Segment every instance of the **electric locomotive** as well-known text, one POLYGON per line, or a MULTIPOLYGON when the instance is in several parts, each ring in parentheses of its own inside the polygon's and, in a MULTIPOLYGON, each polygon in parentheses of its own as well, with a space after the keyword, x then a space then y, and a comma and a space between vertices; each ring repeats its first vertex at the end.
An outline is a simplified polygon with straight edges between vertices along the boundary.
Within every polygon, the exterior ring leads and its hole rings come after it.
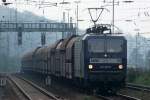
POLYGON ((75 58, 75 76, 80 77, 82 77, 84 80, 85 85, 86 85, 91 88, 97 88, 106 90, 110 90, 114 92, 122 87, 126 86, 125 85, 126 76, 127 66, 127 42, 124 36, 114 35, 116 34, 111 34, 111 29, 109 25, 101 25, 87 29, 87 33, 82 39, 79 43, 77 41, 75 44, 75 54, 74 52, 75 58), (79 44, 83 45, 82 46, 78 48, 78 44, 79 44), (75 55, 80 55, 79 57, 75 55), (80 51, 78 50, 79 48, 80 50, 80 51))

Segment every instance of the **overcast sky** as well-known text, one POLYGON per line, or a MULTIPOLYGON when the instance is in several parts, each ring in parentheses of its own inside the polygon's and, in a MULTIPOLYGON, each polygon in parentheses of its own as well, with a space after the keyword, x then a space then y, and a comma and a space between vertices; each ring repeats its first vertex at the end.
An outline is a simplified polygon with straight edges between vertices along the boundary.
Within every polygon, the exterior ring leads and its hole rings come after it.
MULTIPOLYGON (((139 29, 141 33, 142 32, 150 32, 150 0, 132 0, 135 2, 130 3, 126 3, 122 2, 125 0, 115 0, 116 3, 115 8, 115 25, 121 29, 125 33, 134 33, 136 32, 135 29, 139 29)), ((70 2, 70 4, 63 4, 65 5, 58 4, 63 1, 63 0, 7 0, 7 2, 12 2, 13 4, 8 7, 12 8, 10 7, 15 8, 17 5, 17 10, 22 12, 26 10, 35 13, 36 15, 43 16, 43 10, 44 8, 44 16, 47 18, 55 20, 62 21, 62 12, 66 12, 66 21, 67 19, 67 13, 66 9, 71 9, 69 13, 70 16, 74 18, 73 19, 74 23, 76 20, 76 4, 73 2, 76 0, 64 0, 66 2, 70 2), (43 5, 38 5, 42 3, 42 1, 47 2, 58 3, 57 8, 56 6, 50 7, 45 7, 43 8, 43 5), (15 1, 17 1, 17 4, 15 4, 15 1)), ((104 10, 100 18, 99 23, 108 23, 108 24, 112 23, 112 0, 84 0, 80 0, 79 7, 79 19, 84 21, 79 22, 79 28, 84 29, 92 25, 93 23, 91 22, 89 14, 87 8, 94 7, 100 7, 106 5, 111 5, 109 6, 104 6, 109 10, 104 10)), ((91 14, 96 15, 95 11, 91 14)), ((97 12, 97 14, 98 16, 99 12, 97 12)))

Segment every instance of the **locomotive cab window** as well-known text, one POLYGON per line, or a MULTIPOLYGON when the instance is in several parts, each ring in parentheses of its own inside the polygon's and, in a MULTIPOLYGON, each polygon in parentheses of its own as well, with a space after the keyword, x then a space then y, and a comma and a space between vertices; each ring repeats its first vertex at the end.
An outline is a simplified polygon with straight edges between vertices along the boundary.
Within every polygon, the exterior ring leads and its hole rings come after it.
POLYGON ((92 38, 94 39, 89 39, 88 42, 88 51, 91 52, 104 52, 104 39, 100 39, 92 38))
POLYGON ((116 52, 117 53, 122 51, 123 49, 123 45, 122 47, 123 43, 123 40, 117 39, 107 39, 107 52, 110 52, 115 53, 116 52))

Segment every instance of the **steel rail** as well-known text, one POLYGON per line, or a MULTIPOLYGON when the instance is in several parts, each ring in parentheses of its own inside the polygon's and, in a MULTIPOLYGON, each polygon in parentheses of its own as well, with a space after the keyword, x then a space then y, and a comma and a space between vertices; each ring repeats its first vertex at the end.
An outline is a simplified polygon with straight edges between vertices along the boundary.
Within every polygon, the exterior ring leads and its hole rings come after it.
POLYGON ((110 96, 105 96, 101 95, 97 95, 95 96, 104 100, 140 100, 142 100, 134 97, 133 97, 121 94, 116 94, 118 95, 110 96), (113 99, 113 98, 114 98, 115 99, 113 99), (121 98, 122 98, 123 99, 121 99, 121 98))
POLYGON ((118 93, 117 95, 127 99, 128 100, 141 100, 141 99, 133 97, 126 95, 118 93))
POLYGON ((127 83, 126 86, 126 88, 133 89, 139 91, 143 91, 150 92, 150 87, 144 85, 140 85, 129 83, 127 83))
POLYGON ((53 94, 42 88, 30 81, 25 79, 25 78, 17 76, 19 78, 25 81, 31 85, 35 88, 39 90, 41 92, 49 97, 53 98, 55 100, 61 100, 58 98, 53 94))
MULTIPOLYGON (((53 94, 44 89, 33 83, 23 78, 18 76, 13 76, 24 81, 39 91, 45 95, 49 97, 54 100, 61 100, 58 98, 53 94)), ((22 92, 25 97, 29 100, 34 100, 27 94, 29 93, 26 93, 22 87, 10 76, 8 76, 9 78, 16 86, 20 91, 21 92, 22 92)))
POLYGON ((13 80, 11 76, 8 76, 8 78, 9 78, 12 83, 13 81, 13 83, 19 90, 25 97, 26 99, 31 100, 33 99, 24 91, 24 90, 14 79, 13 80))

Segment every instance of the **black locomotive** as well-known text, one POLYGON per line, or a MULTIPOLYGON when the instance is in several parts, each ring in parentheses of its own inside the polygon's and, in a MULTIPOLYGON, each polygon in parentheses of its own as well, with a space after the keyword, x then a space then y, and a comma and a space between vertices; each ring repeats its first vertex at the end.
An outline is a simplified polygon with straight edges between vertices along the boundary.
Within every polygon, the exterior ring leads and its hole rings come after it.
POLYGON ((48 47, 39 47, 34 50, 30 52, 25 54, 22 59, 22 71, 26 73, 27 72, 38 73, 45 76, 54 77, 63 80, 68 81, 74 84, 77 84, 86 88, 88 88, 95 89, 95 88, 107 90, 117 90, 124 86, 125 86, 126 75, 127 67, 127 42, 124 36, 122 36, 115 34, 111 34, 111 30, 108 25, 98 25, 95 27, 87 29, 86 34, 85 34, 81 36, 75 36, 75 35, 65 39, 58 40, 55 44, 47 46, 48 47))

